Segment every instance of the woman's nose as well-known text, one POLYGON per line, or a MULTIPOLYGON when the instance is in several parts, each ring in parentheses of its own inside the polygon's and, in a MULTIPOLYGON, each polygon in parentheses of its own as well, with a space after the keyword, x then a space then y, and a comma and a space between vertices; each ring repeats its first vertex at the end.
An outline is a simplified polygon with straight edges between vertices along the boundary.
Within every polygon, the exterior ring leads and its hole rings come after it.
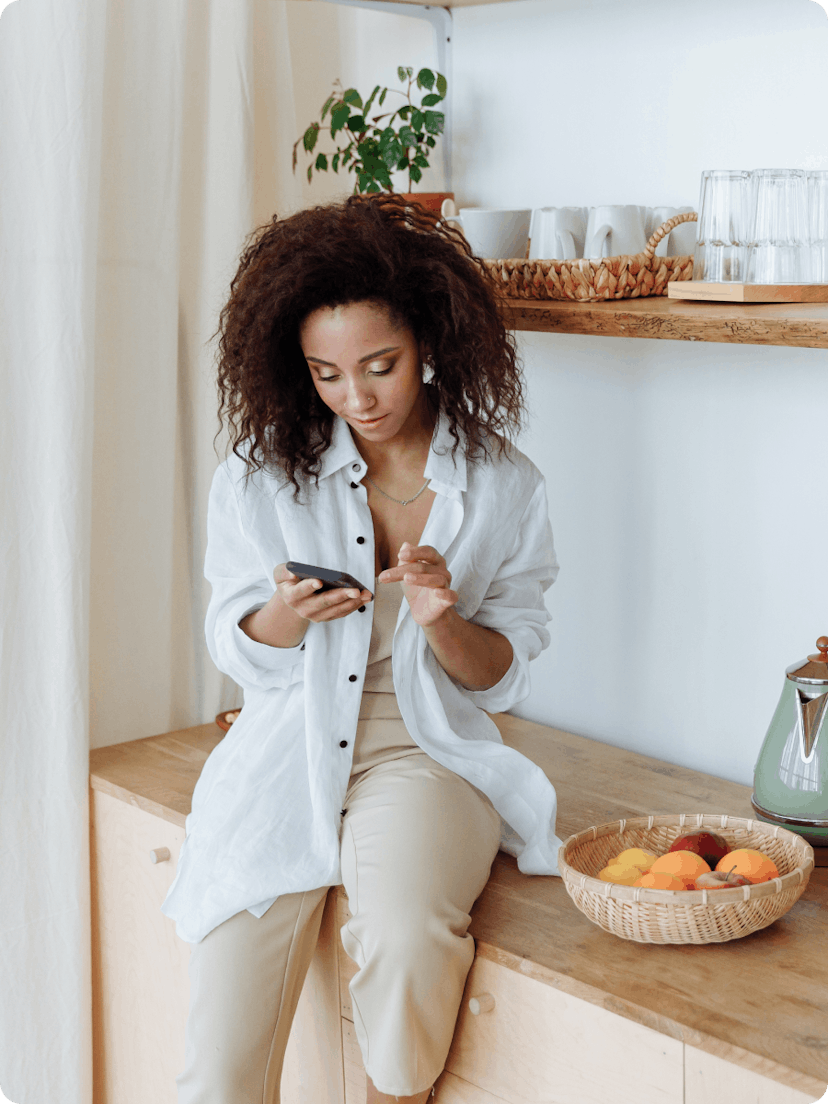
POLYGON ((373 395, 365 388, 352 385, 348 390, 346 401, 346 408, 353 412, 357 412, 370 409, 374 405, 376 401, 373 395))

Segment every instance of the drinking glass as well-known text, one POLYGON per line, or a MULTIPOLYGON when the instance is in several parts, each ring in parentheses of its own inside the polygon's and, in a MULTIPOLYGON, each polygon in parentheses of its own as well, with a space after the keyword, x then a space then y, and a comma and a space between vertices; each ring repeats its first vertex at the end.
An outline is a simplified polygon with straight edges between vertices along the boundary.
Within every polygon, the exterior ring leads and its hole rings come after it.
POLYGON ((693 279, 714 282, 740 282, 744 280, 747 239, 750 225, 751 177, 747 170, 707 170, 702 173, 699 204, 698 230, 694 255, 693 279))
POLYGON ((809 200, 809 224, 811 244, 812 276, 813 283, 828 283, 828 169, 808 172, 807 177, 809 200))
POLYGON ((808 191, 805 171, 796 169, 756 169, 751 174, 752 205, 754 213, 747 253, 746 282, 757 284, 798 284, 811 282, 811 255, 808 210, 808 191))

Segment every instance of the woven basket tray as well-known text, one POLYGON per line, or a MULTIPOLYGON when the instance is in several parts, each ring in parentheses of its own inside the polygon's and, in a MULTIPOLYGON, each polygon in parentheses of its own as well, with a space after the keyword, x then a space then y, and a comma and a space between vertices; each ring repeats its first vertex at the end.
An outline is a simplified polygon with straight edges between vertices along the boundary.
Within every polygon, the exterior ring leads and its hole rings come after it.
POLYGON ((814 865, 814 851, 803 838, 781 827, 750 819, 714 814, 685 814, 642 817, 593 827, 569 837, 559 850, 558 865, 568 893, 581 912, 606 931, 632 941, 647 943, 697 943, 722 942, 739 938, 772 924, 792 907, 805 889, 814 865), (725 838, 731 848, 746 847, 758 849, 773 860, 781 876, 771 881, 732 889, 670 891, 603 883, 597 876, 609 860, 627 848, 639 847, 661 855, 681 833, 698 828, 710 828, 725 838))
POLYGON ((655 256, 655 249, 664 236, 680 223, 697 220, 696 212, 687 212, 675 216, 664 223, 653 233, 642 253, 604 258, 579 258, 568 260, 486 259, 484 263, 495 281, 501 294, 506 298, 571 300, 584 302, 652 296, 667 296, 667 282, 693 279, 693 256, 655 256))

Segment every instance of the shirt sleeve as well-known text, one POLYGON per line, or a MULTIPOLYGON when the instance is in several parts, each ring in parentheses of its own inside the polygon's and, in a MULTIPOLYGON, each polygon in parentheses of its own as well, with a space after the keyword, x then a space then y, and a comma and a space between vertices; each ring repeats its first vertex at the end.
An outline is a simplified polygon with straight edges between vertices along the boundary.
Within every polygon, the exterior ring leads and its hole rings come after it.
MULTIPOLYGON (((216 667, 246 689, 284 688, 302 679, 304 671, 304 643, 291 648, 272 647, 253 640, 239 628, 239 622, 248 614, 264 606, 276 591, 273 579, 266 574, 256 549, 245 532, 236 492, 226 465, 221 464, 214 475, 208 503, 207 541, 204 573, 213 590, 207 610, 205 628, 208 649, 216 667)), ((274 549, 274 554, 288 558, 286 549, 274 549)))
POLYGON ((509 640, 514 651, 511 666, 494 686, 480 691, 471 691, 457 684, 462 693, 480 708, 490 712, 503 712, 526 698, 530 691, 529 664, 551 641, 546 625, 551 618, 544 603, 544 593, 556 579, 559 570, 548 513, 545 485, 541 479, 522 517, 510 549, 495 575, 479 608, 470 621, 499 632, 509 640))

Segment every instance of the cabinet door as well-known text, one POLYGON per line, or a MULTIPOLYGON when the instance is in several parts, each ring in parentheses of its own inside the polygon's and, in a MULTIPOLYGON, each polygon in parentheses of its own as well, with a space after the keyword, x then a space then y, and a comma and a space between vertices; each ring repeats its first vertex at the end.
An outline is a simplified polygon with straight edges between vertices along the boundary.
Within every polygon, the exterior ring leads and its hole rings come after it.
POLYGON ((809 1093, 784 1085, 761 1074, 735 1065, 719 1057, 685 1045, 685 1104, 710 1104, 714 1101, 726 1101, 730 1104, 810 1104, 824 1099, 823 1092, 809 1093))
POLYGON ((479 956, 471 967, 446 1070, 512 1104, 649 1104, 683 1104, 683 1043, 479 956), (470 999, 475 998, 479 1013, 472 1013, 470 999))
POLYGON ((185 829, 98 790, 91 790, 90 809, 92 836, 91 841, 94 1104, 177 1104, 175 1078, 183 1068, 185 1027, 189 998, 189 945, 177 937, 174 923, 160 912, 160 906, 172 882, 185 829), (170 859, 153 863, 150 851, 168 848, 170 859))

